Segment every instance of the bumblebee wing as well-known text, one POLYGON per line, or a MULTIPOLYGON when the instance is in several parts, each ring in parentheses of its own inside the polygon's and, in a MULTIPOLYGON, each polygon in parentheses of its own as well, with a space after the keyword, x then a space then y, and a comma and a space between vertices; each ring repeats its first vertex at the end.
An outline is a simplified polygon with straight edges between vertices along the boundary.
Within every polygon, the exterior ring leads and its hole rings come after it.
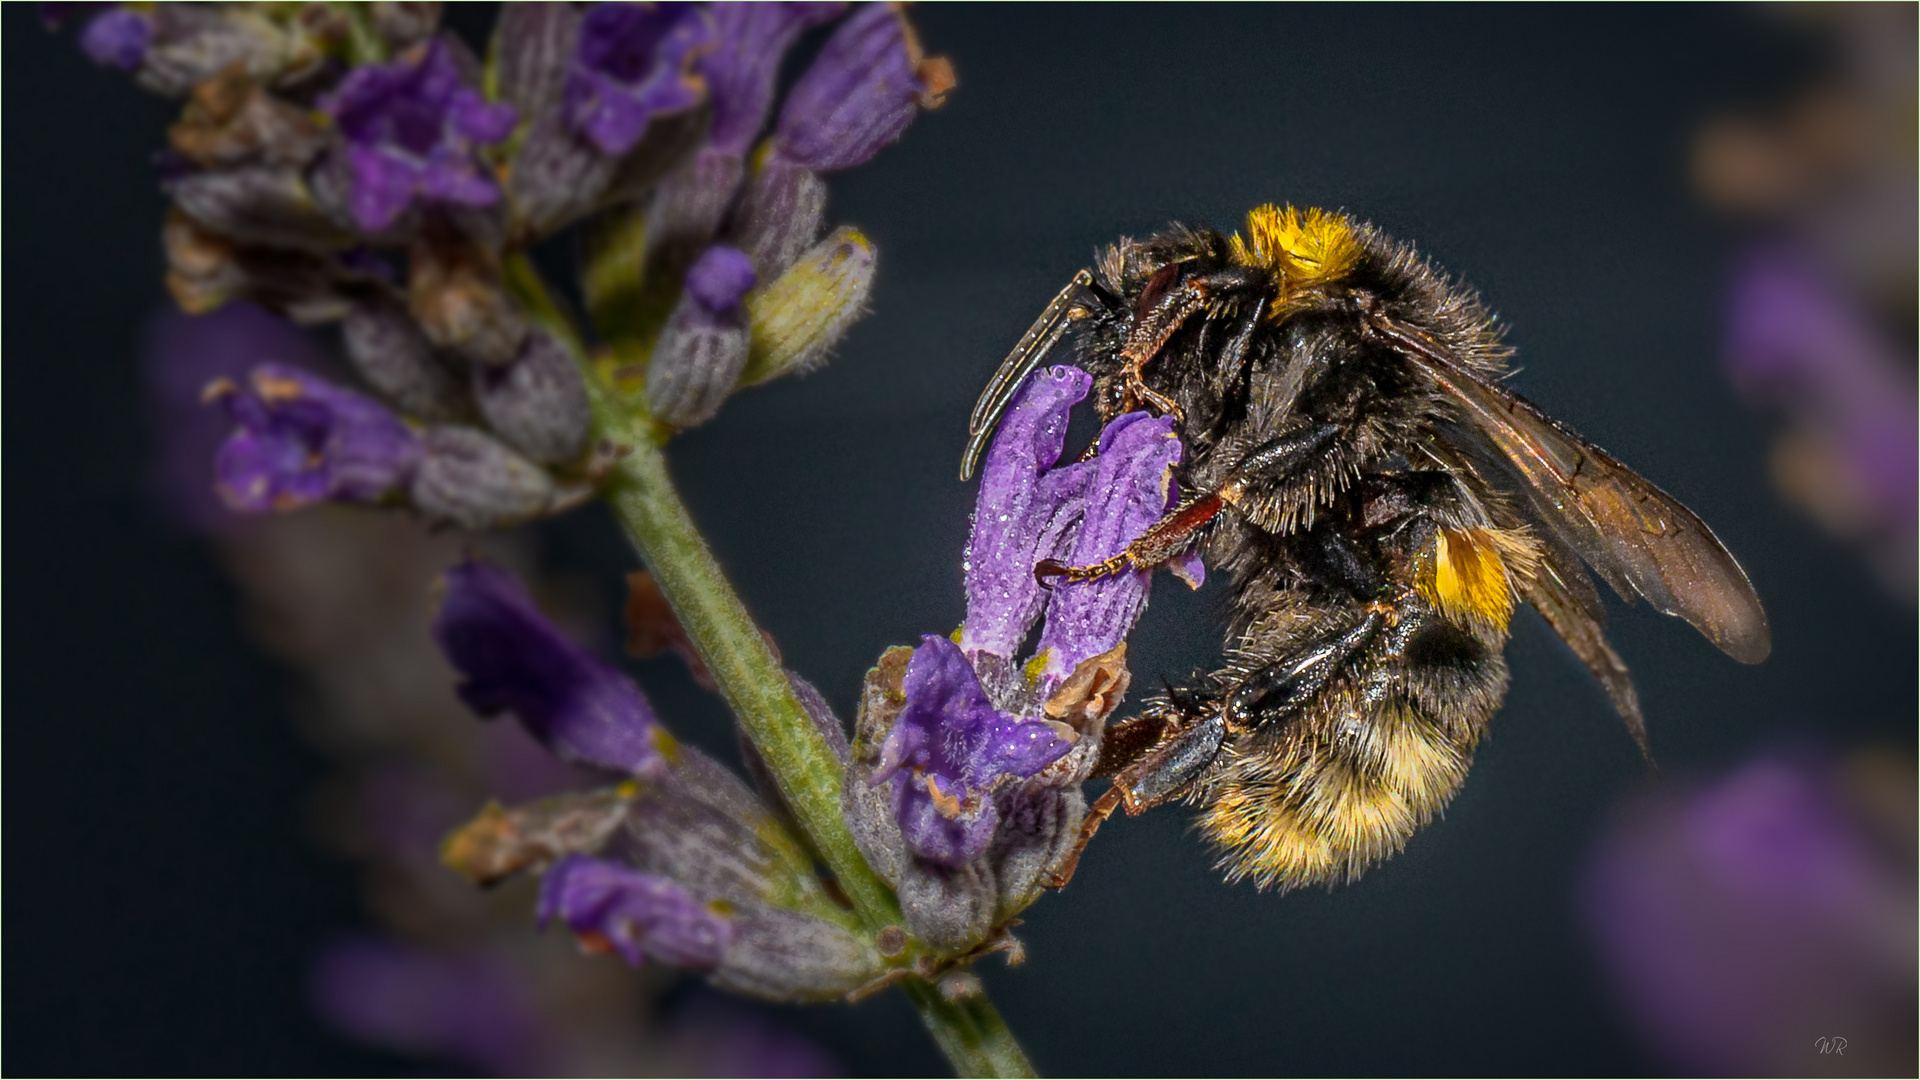
POLYGON ((961 476, 963 481, 971 478, 1014 395, 1026 378, 1045 358, 1075 319, 1085 314, 1088 304, 1095 296, 1091 289, 1092 274, 1082 268, 1044 310, 1004 360, 978 400, 970 418, 969 441, 963 457, 961 476))
POLYGON ((1630 673, 1605 636, 1603 623, 1586 606, 1574 582, 1579 582, 1590 594, 1593 587, 1577 564, 1570 567, 1558 563, 1551 550, 1535 574, 1521 583, 1521 593, 1602 685, 1645 758, 1651 763, 1652 757, 1646 723, 1630 673))
POLYGON ((1766 615, 1745 573, 1703 521, 1659 488, 1516 395, 1456 363, 1411 328, 1381 319, 1374 324, 1405 349, 1410 359, 1461 407, 1469 422, 1492 442, 1523 481, 1534 508, 1544 521, 1624 597, 1631 588, 1659 610, 1685 619, 1730 657, 1747 664, 1762 661, 1771 649, 1766 615))

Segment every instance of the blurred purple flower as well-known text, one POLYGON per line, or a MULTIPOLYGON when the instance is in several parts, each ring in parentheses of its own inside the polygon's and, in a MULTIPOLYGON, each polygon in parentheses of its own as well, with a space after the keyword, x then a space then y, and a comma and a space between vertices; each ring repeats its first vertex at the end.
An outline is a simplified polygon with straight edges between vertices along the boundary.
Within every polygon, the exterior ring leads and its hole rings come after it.
POLYGON ((736 313, 746 295, 756 285, 756 274, 751 259, 738 249, 723 245, 715 245, 702 254, 687 272, 684 285, 685 292, 703 312, 716 317, 736 313))
POLYGON ((317 344, 291 324, 251 304, 235 302, 203 316, 186 315, 170 304, 153 315, 143 331, 141 358, 152 429, 159 448, 151 459, 146 484, 156 512, 171 525, 196 532, 213 531, 239 521, 215 494, 210 466, 233 425, 221 411, 205 407, 204 387, 220 378, 237 379, 265 359, 305 370, 323 370, 327 363, 317 344))
POLYGON ((1849 812, 1830 773, 1803 763, 1763 759, 1700 791, 1644 805, 1607 835, 1593 857, 1583 884, 1584 913, 1629 1016, 1673 1067, 1709 1075, 1766 1075, 1802 1071, 1815 1054, 1817 1037, 1849 1038, 1856 1066, 1881 1059, 1913 1065, 1915 906, 1911 867, 1897 868, 1849 812))
POLYGON ((699 69, 706 79, 713 115, 708 141, 713 148, 743 158, 765 123, 783 56, 800 34, 810 27, 829 21, 845 9, 845 3, 721 2, 710 6, 717 44, 715 50, 701 59, 699 69))
POLYGON ((270 362, 254 367, 243 382, 220 378, 206 388, 206 400, 219 402, 239 427, 222 443, 214 463, 217 491, 232 510, 250 513, 284 511, 327 500, 374 502, 386 497, 408 481, 423 452, 418 438, 408 426, 378 402, 291 367, 270 362))
POLYGON ((604 3, 591 6, 581 22, 578 41, 564 84, 564 114, 569 125, 609 156, 621 156, 638 143, 654 115, 682 111, 700 103, 705 86, 693 69, 698 58, 713 47, 715 31, 705 12, 690 3, 604 3))
POLYGON ((777 1015, 737 999, 707 992, 697 992, 669 1018, 669 1027, 674 1043, 684 1056, 701 1064, 706 1075, 721 1077, 754 1077, 779 1078, 834 1077, 847 1075, 847 1066, 806 1036, 781 1024, 777 1015))
POLYGON ((94 17, 83 30, 80 39, 81 49, 98 65, 129 71, 138 69, 153 38, 153 25, 145 15, 123 8, 116 8, 94 17))
POLYGON ((1916 548, 1916 515, 1920 508, 1920 412, 1916 412, 1912 354, 1903 354, 1850 298, 1789 247, 1771 245, 1754 248, 1741 260, 1731 289, 1725 360, 1730 378, 1751 399, 1785 413, 1791 433, 1775 450, 1775 474, 1786 493, 1815 513, 1832 531, 1867 542, 1888 579, 1911 582, 1916 548))
POLYGON ((924 62, 918 43, 903 15, 890 4, 862 4, 835 32, 786 98, 773 138, 773 154, 819 173, 861 165, 902 134, 923 102, 931 103, 951 85, 951 73, 942 61, 924 62))
POLYGON ((416 198, 471 207, 492 206, 500 191, 477 155, 478 146, 500 142, 511 133, 517 118, 512 106, 491 103, 465 83, 447 47, 437 40, 415 47, 395 63, 357 67, 321 106, 333 116, 344 137, 353 179, 350 206, 357 224, 372 233, 390 226, 416 198))
POLYGON ((339 940, 324 951, 311 974, 309 990, 316 1011, 341 1033, 365 1043, 408 1054, 445 1059, 499 1075, 545 1075, 552 1066, 542 1045, 544 1021, 517 965, 483 950, 456 952, 424 949, 370 936, 339 940))
POLYGON ((540 612, 519 582, 507 571, 474 559, 449 569, 443 577, 443 598, 431 630, 437 644, 464 679, 457 689, 464 702, 484 716, 511 710, 535 737, 563 761, 641 776, 660 776, 667 765, 663 754, 672 743, 640 689, 611 665, 569 639, 540 612))
POLYGON ((718 966, 734 936, 729 920, 711 911, 683 886, 668 878, 640 871, 606 860, 575 854, 560 860, 542 876, 536 915, 542 927, 557 916, 590 947, 616 950, 629 965, 640 966, 645 959, 707 972, 718 966))

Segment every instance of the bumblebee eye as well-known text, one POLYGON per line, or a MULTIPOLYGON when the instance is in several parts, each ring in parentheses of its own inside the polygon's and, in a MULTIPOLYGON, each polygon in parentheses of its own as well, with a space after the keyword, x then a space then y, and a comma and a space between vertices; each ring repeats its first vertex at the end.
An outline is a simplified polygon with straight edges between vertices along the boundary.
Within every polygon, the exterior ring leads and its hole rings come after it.
POLYGON ((1144 319, 1157 303, 1164 296, 1178 283, 1180 275, 1180 267, 1178 263, 1167 263, 1156 270, 1143 289, 1136 304, 1135 320, 1144 319))

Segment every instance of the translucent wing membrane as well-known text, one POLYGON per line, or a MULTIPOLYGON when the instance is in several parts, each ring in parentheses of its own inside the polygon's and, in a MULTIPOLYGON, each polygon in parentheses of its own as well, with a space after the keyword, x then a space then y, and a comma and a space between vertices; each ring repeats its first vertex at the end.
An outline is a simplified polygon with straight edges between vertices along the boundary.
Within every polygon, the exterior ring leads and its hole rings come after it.
POLYGON ((1650 482, 1514 394, 1458 364, 1416 330, 1377 314, 1369 319, 1376 330, 1401 348, 1413 363, 1462 406, 1468 420, 1500 451, 1529 489, 1529 500, 1543 521, 1623 596, 1635 591, 1660 611, 1685 619, 1723 651, 1742 663, 1758 663, 1771 651, 1767 618, 1745 573, 1702 520, 1650 482))

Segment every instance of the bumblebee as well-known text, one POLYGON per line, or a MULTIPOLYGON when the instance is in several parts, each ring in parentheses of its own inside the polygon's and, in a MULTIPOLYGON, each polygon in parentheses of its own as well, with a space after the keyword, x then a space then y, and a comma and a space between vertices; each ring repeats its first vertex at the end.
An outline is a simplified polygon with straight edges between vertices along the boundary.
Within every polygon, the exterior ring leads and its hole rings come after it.
POLYGON ((1372 226, 1338 213, 1267 205, 1250 212, 1242 234, 1176 225, 1143 241, 1119 240, 1071 280, 1004 361, 974 409, 962 478, 970 476, 1018 386, 1065 339, 1094 380, 1094 403, 1103 421, 1139 408, 1175 417, 1186 450, 1179 477, 1183 500, 1114 559, 1088 567, 1045 561, 1034 570, 1044 583, 1152 569, 1194 548, 1232 583, 1226 656, 1220 669, 1167 691, 1106 732, 1098 769, 1112 784, 1087 817, 1080 845, 1120 806, 1132 814, 1174 799, 1205 806, 1199 822, 1229 878, 1281 889, 1349 881, 1396 852, 1454 796, 1509 682, 1503 654, 1515 605, 1529 602, 1600 682, 1644 753, 1647 727, 1627 668, 1604 636, 1604 611, 1588 568, 1630 603, 1635 595, 1691 624, 1736 661, 1758 663, 1771 650, 1767 620, 1746 574, 1706 525, 1683 505, 1501 384, 1511 353, 1477 295, 1372 226))

